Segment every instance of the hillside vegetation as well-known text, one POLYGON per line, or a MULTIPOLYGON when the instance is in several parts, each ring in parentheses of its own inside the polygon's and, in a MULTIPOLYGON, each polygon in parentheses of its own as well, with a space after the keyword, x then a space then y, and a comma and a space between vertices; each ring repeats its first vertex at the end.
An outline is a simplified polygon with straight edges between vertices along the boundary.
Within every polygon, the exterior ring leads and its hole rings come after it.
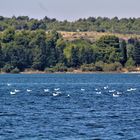
POLYGON ((140 63, 140 46, 139 23, 139 19, 113 19, 95 18, 91 20, 91 18, 85 19, 81 19, 77 21, 73 22, 66 22, 68 21, 61 22, 54 19, 50 19, 46 17, 41 20, 30 19, 24 16, 22 17, 16 17, 8 18, 0 17, 0 68, 1 72, 8 72, 17 73, 23 71, 32 70, 36 70, 48 72, 69 72, 77 70, 84 72, 107 71, 121 71, 125 70, 131 71, 136 70, 140 63), (96 31, 102 26, 108 24, 108 30, 104 26, 104 30, 96 31), (90 28, 92 25, 86 26, 87 22, 93 23, 92 26, 99 25, 95 28, 90 28), (74 26, 68 26, 68 23, 72 24, 74 26), (128 22, 130 26, 128 32, 128 22), (112 25, 115 25, 112 31, 112 25), (119 30, 115 30, 116 27, 119 30))
POLYGON ((89 32, 93 31, 100 32, 122 33, 123 34, 140 34, 140 18, 123 18, 119 19, 116 17, 109 19, 111 18, 103 17, 96 17, 98 18, 93 17, 85 18, 70 22, 66 20, 64 21, 59 21, 54 18, 48 18, 47 16, 42 19, 38 20, 38 19, 29 18, 28 16, 21 16, 17 17, 13 16, 12 18, 8 18, 6 17, 0 16, 0 31, 3 31, 9 27, 13 27, 17 30, 35 30, 39 29, 48 30, 67 31, 72 32, 89 32))
POLYGON ((65 40, 70 40, 70 41, 78 39, 86 39, 92 41, 90 42, 94 42, 100 38, 100 37, 110 35, 114 35, 119 38, 122 39, 126 40, 127 41, 131 38, 136 38, 140 40, 140 35, 134 34, 125 34, 117 33, 101 32, 94 32, 96 31, 92 32, 94 31, 90 32, 72 32, 62 31, 58 31, 62 36, 65 40))

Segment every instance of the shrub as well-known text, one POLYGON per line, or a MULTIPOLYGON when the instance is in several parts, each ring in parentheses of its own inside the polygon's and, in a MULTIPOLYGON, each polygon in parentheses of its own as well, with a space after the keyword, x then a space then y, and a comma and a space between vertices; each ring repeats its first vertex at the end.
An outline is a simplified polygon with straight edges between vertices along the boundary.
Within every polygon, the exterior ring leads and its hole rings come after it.
POLYGON ((67 71, 67 67, 65 66, 63 65, 65 64, 59 63, 57 64, 56 65, 56 66, 48 68, 45 69, 45 72, 52 72, 50 73, 55 72, 66 72, 67 71))
POLYGON ((45 72, 50 73, 51 73, 55 72, 54 68, 45 68, 45 72))
POLYGON ((17 74, 21 71, 17 68, 13 68, 15 69, 11 70, 11 73, 16 74, 17 74))
POLYGON ((99 61, 95 63, 96 71, 103 71, 104 63, 101 61, 99 61))
POLYGON ((62 63, 60 63, 56 64, 56 66, 54 68, 55 71, 58 72, 66 72, 67 71, 67 67, 62 63))
POLYGON ((3 72, 9 73, 15 68, 9 64, 6 64, 2 69, 3 72))
POLYGON ((104 64, 103 70, 106 71, 120 71, 122 69, 122 65, 118 62, 114 62, 116 63, 106 64, 104 64))
POLYGON ((67 71, 69 72, 73 72, 74 70, 74 68, 68 68, 67 71))
POLYGON ((81 70, 84 72, 89 71, 93 72, 91 71, 96 71, 96 68, 94 64, 83 64, 81 67, 81 70))
POLYGON ((128 68, 136 66, 135 65, 135 63, 133 59, 131 58, 129 58, 126 63, 125 66, 126 67, 128 68))

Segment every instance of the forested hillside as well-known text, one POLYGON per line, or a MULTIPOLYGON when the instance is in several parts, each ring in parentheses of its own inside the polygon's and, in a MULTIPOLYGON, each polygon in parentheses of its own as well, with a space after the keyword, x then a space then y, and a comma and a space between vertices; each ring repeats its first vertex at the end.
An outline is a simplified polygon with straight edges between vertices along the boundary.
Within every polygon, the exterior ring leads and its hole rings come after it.
MULTIPOLYGON (((0 32, 0 68, 2 72, 12 72, 12 73, 17 73, 21 71, 25 71, 25 70, 39 70, 39 71, 56 72, 56 71, 64 72, 65 71, 72 71, 76 69, 80 69, 81 71, 121 71, 122 69, 126 68, 130 70, 133 70, 136 66, 139 66, 140 63, 140 42, 139 42, 139 35, 137 35, 135 37, 134 33, 139 34, 140 30, 138 29, 140 26, 138 26, 139 23, 139 19, 120 19, 117 20, 117 18, 109 19, 108 18, 95 18, 82 19, 75 22, 71 22, 72 23, 64 21, 64 22, 60 22, 54 19, 50 19, 46 17, 42 20, 29 19, 28 17, 13 17, 13 18, 4 18, 4 17, 0 17, 0 30, 2 31, 0 32), (108 25, 108 30, 102 30, 102 32, 108 32, 112 30, 112 32, 116 32, 116 33, 102 33, 103 34, 97 37, 98 32, 94 35, 94 39, 92 40, 90 39, 90 37, 84 32, 84 36, 81 37, 80 36, 74 37, 74 39, 69 39, 64 36, 64 32, 60 32, 60 30, 66 31, 70 29, 70 31, 80 29, 80 31, 77 32, 80 34, 81 30, 86 31, 86 30, 91 31, 95 29, 97 31, 98 28, 103 26, 100 25, 108 25), (90 26, 85 26, 87 23, 93 23, 98 21, 98 26, 96 28, 90 28, 90 26), (135 26, 135 31, 134 28, 129 28, 129 31, 125 29, 128 29, 128 23, 132 26, 137 25, 135 26), (116 33, 133 33, 128 35, 117 35, 116 33), (73 26, 69 26, 68 23, 72 24, 73 26), (114 25, 113 30, 112 30, 112 25, 114 25), (127 20, 127 22, 124 22, 125 20, 127 20), (130 32, 133 29, 133 32, 130 32), (115 28, 119 30, 115 30, 115 28), (114 21, 114 23, 111 22, 114 21), (134 23, 137 22, 137 24, 134 23), (122 25, 120 23, 123 23, 122 25), (108 22, 108 24, 106 22, 108 22), (63 27, 63 29, 61 29, 63 27)), ((81 32, 81 35, 83 32, 81 32)))
POLYGON ((21 16, 17 17, 13 16, 12 18, 8 18, 1 16, 0 17, 0 31, 3 31, 9 27, 13 27, 17 30, 33 30, 40 29, 47 30, 51 30, 70 31, 88 31, 107 32, 117 33, 130 34, 140 34, 140 18, 125 18, 119 19, 116 17, 112 18, 112 19, 104 17, 100 17, 94 18, 96 17, 90 17, 86 19, 80 19, 76 21, 70 22, 66 20, 64 21, 59 21, 54 18, 53 19, 46 17, 40 20, 34 19, 27 16, 21 16))

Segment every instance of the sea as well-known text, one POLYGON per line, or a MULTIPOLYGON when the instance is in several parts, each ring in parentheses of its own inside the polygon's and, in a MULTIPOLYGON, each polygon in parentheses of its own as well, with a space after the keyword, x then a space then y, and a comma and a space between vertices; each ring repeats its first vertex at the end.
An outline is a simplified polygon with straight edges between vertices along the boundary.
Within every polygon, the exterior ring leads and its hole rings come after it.
POLYGON ((140 74, 109 74, 98 74, 1 74, 0 77, 0 140, 140 140, 140 74))

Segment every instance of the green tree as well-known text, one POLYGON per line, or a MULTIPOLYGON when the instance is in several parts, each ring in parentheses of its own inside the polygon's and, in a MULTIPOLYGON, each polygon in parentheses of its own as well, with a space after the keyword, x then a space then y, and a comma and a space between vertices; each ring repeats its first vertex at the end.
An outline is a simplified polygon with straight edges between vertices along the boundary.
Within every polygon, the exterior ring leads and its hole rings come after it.
POLYGON ((134 65, 135 67, 135 61, 131 58, 129 58, 126 63, 125 66, 129 68, 133 67, 134 65))
POLYGON ((127 47, 127 57, 130 58, 134 58, 134 45, 130 44, 128 44, 127 47))
POLYGON ((64 50, 66 46, 66 42, 61 38, 57 40, 56 45, 56 54, 58 62, 59 63, 64 63, 66 66, 67 61, 66 63, 66 59, 64 54, 64 50))
POLYGON ((33 40, 33 43, 35 43, 31 45, 35 46, 33 49, 34 53, 33 51, 33 63, 32 67, 35 69, 42 70, 44 70, 46 66, 46 44, 47 46, 45 39, 46 41, 46 35, 45 31, 41 30, 37 30, 39 31, 36 31, 35 36, 33 40))
POLYGON ((98 41, 97 39, 96 45, 99 47, 105 47, 103 48, 110 47, 119 48, 119 38, 115 36, 109 35, 104 35, 106 36, 102 36, 98 41))
POLYGON ((123 66, 124 66, 127 60, 127 55, 126 42, 125 40, 122 40, 120 44, 121 56, 121 61, 120 61, 123 66))
POLYGON ((3 33, 2 40, 3 43, 9 43, 13 41, 14 41, 15 29, 13 28, 8 27, 10 28, 6 29, 3 33))
POLYGON ((136 41, 134 47, 134 59, 136 63, 136 65, 140 65, 140 42, 138 41, 136 41))
POLYGON ((70 66, 73 67, 77 68, 79 65, 79 61, 78 50, 79 52, 78 48, 74 47, 72 47, 71 50, 71 55, 70 62, 70 66))
POLYGON ((50 67, 54 66, 58 63, 57 56, 57 48, 56 50, 57 41, 60 37, 60 36, 56 31, 52 31, 47 34, 46 45, 47 43, 46 50, 46 54, 47 58, 46 59, 46 67, 50 67))
POLYGON ((88 47, 82 47, 79 51, 79 58, 80 56, 79 60, 81 64, 88 64, 95 63, 96 59, 96 54, 94 53, 92 48, 88 47))
POLYGON ((3 62, 4 64, 3 59, 3 55, 1 45, 0 43, 0 70, 3 66, 3 62))

